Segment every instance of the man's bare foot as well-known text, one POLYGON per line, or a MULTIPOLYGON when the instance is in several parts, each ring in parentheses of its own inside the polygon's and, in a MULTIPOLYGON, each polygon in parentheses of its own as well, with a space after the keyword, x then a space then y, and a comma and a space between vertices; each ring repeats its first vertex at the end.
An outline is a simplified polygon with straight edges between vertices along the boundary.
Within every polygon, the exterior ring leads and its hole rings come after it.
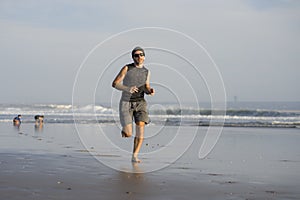
POLYGON ((140 163, 142 161, 136 157, 138 156, 132 156, 132 162, 135 163, 140 163))

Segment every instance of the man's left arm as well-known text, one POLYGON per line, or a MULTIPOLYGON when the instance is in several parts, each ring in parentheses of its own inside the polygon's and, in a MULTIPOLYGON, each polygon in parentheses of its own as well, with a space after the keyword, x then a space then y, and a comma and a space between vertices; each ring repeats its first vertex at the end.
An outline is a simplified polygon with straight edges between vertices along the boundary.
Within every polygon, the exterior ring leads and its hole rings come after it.
POLYGON ((147 90, 146 94, 153 96, 155 94, 155 90, 154 89, 150 87, 150 71, 148 71, 148 73, 145 86, 146 86, 146 90, 147 90))

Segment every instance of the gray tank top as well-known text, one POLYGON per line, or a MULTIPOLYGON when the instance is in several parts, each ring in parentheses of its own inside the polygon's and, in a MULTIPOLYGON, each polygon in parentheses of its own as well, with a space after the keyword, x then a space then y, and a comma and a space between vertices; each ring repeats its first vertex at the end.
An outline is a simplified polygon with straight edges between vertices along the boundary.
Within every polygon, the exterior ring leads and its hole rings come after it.
POLYGON ((144 67, 140 68, 135 67, 134 63, 132 63, 127 65, 128 69, 123 81, 123 85, 127 86, 128 87, 136 86, 139 88, 139 92, 131 94, 131 93, 123 91, 121 100, 124 101, 133 101, 131 102, 142 100, 144 99, 144 93, 147 91, 145 86, 148 74, 148 69, 144 67))

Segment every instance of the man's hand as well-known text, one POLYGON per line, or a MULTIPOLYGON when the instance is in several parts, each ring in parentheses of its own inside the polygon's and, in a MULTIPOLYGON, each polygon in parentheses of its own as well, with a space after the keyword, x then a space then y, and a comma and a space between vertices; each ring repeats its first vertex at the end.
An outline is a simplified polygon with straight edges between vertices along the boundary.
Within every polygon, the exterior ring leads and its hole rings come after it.
POLYGON ((155 91, 152 87, 150 90, 150 94, 148 95, 154 96, 155 92, 155 91))
POLYGON ((140 90, 135 86, 131 87, 130 87, 129 91, 132 95, 132 93, 136 93, 140 90))

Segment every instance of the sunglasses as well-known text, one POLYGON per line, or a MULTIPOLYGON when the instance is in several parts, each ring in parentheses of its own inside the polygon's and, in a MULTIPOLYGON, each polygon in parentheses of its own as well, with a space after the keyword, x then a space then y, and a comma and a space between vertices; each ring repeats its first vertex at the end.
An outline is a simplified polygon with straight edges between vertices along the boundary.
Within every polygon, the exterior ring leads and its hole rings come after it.
POLYGON ((138 54, 134 54, 135 59, 136 58, 139 57, 143 57, 145 55, 142 53, 138 54))

